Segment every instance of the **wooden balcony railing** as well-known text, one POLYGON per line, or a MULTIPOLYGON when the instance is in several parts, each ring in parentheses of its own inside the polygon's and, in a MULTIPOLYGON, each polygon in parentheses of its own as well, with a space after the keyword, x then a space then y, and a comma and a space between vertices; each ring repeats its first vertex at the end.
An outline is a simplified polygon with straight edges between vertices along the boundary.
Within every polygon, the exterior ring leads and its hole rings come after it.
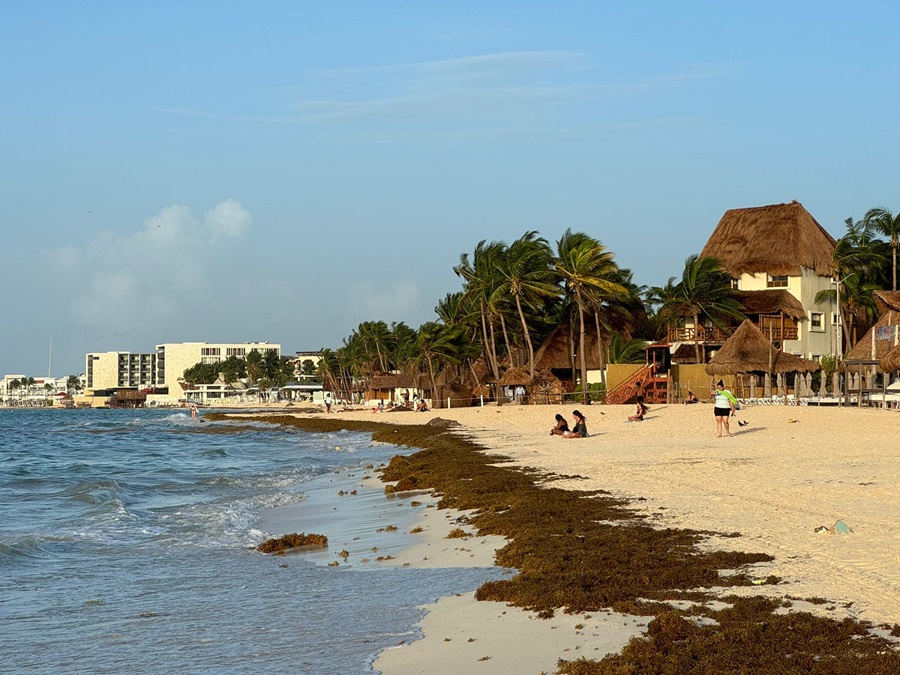
MULTIPOLYGON (((680 327, 678 328, 670 328, 667 332, 667 341, 672 342, 694 342, 696 333, 696 340, 700 342, 714 341, 723 343, 732 334, 715 327, 709 328, 701 327, 695 331, 695 327, 680 327)), ((798 340, 798 330, 796 326, 785 326, 783 330, 780 326, 760 328, 764 336, 774 341, 791 340, 798 340)))

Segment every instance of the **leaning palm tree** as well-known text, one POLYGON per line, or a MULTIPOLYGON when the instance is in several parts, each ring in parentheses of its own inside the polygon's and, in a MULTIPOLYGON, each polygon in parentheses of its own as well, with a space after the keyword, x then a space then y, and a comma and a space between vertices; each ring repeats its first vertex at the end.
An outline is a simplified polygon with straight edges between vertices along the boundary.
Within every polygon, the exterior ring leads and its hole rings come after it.
POLYGON ((589 294, 590 288, 611 296, 625 296, 628 290, 617 281, 618 268, 613 259, 613 255, 598 241, 581 233, 574 233, 568 228, 557 244, 557 255, 554 263, 554 267, 561 280, 568 295, 574 299, 579 318, 579 350, 581 379, 583 402, 587 404, 587 373, 585 349, 585 312, 590 301, 589 294))
POLYGON ((528 354, 530 376, 534 378, 534 350, 531 334, 522 304, 532 305, 545 298, 553 298, 559 296, 559 288, 554 282, 554 276, 551 264, 553 256, 547 240, 537 237, 537 231, 528 231, 509 246, 501 260, 498 269, 501 279, 494 293, 497 298, 512 296, 521 325, 528 354))
POLYGON ((453 268, 455 274, 464 280, 463 295, 476 309, 481 326, 481 342, 484 347, 485 356, 494 374, 495 378, 499 379, 499 361, 496 350, 495 327, 496 311, 490 300, 499 282, 499 276, 497 272, 497 264, 504 248, 502 243, 482 240, 476 246, 471 258, 465 253, 460 256, 460 263, 453 268))
POLYGON ((418 362, 425 367, 432 389, 432 398, 437 396, 436 374, 439 370, 448 365, 455 365, 461 362, 461 352, 465 344, 465 339, 459 327, 446 325, 436 322, 428 322, 419 327, 417 344, 419 353, 418 362))
POLYGON ((900 211, 895 217, 890 210, 883 208, 872 208, 865 214, 863 222, 874 227, 875 230, 889 238, 892 255, 892 290, 897 291, 897 260, 898 238, 900 238, 900 211))
POLYGON ((673 287, 673 295, 667 298, 667 305, 660 310, 672 320, 689 315, 693 319, 695 350, 697 362, 702 363, 700 351, 699 332, 701 317, 706 317, 720 328, 725 329, 723 319, 728 318, 742 321, 746 319, 742 312, 742 306, 734 298, 730 275, 723 269, 721 261, 713 257, 701 257, 695 254, 686 259, 681 281, 673 287))

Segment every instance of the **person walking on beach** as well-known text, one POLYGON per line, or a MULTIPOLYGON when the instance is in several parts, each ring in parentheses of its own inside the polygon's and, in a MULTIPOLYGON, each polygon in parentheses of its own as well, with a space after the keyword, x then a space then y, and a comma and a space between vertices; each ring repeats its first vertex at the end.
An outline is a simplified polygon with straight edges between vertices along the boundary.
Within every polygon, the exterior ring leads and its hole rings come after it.
POLYGON ((556 422, 556 426, 550 430, 551 435, 565 435, 569 430, 568 424, 565 418, 560 414, 556 414, 555 417, 556 422))
POLYGON ((717 382, 715 391, 713 392, 714 398, 714 414, 717 426, 717 437, 722 437, 723 428, 727 436, 731 436, 729 425, 729 417, 736 415, 735 403, 736 399, 732 393, 726 389, 722 380, 717 382))
POLYGON ((327 395, 326 393, 325 401, 324 401, 326 409, 326 413, 330 413, 332 408, 332 401, 330 393, 328 393, 327 395))
POLYGON ((583 438, 588 436, 586 425, 586 420, 580 411, 574 410, 572 413, 576 420, 574 428, 570 431, 563 433, 563 437, 568 438, 583 438))

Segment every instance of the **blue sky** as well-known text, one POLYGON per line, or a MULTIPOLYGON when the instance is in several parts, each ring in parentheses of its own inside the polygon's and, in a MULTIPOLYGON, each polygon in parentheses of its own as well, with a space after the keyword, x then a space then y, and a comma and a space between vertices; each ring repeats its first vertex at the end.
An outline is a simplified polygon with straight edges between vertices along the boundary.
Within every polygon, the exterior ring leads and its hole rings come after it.
POLYGON ((77 2, 4 2, 0 32, 0 266, 5 285, 0 295, 0 373, 46 374, 51 336, 54 375, 81 373, 86 351, 149 351, 160 342, 269 340, 290 351, 335 347, 363 320, 403 321, 413 327, 433 318, 436 301, 461 287, 451 268, 482 239, 511 241, 532 228, 554 243, 568 226, 598 237, 641 284, 658 285, 681 271, 685 257, 699 251, 726 209, 798 200, 835 236, 872 206, 900 209, 896 168, 899 53, 890 32, 900 19, 900 5, 890 2, 489 2, 77 2))

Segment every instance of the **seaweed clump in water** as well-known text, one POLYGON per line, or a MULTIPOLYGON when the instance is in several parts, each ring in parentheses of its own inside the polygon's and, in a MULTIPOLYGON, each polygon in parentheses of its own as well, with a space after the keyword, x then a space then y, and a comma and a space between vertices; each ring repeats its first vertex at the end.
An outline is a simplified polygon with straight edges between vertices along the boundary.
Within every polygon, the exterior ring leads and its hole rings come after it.
POLYGON ((496 563, 520 571, 513 578, 488 582, 476 591, 478 600, 497 600, 536 611, 540 617, 553 617, 555 609, 577 614, 611 608, 654 616, 645 637, 633 639, 622 652, 596 661, 585 659, 558 662, 558 672, 567 675, 635 673, 715 673, 732 672, 811 673, 884 675, 900 672, 900 657, 890 642, 869 632, 871 625, 849 619, 835 620, 800 612, 776 613, 783 600, 759 597, 724 597, 714 592, 728 586, 753 586, 746 566, 774 559, 765 553, 702 550, 699 545, 713 533, 649 526, 643 517, 628 508, 628 503, 601 491, 562 490, 548 485, 548 476, 537 471, 508 466, 509 459, 487 453, 483 448, 440 427, 394 425, 346 420, 272 417, 263 420, 324 432, 342 429, 373 432, 373 440, 424 449, 414 454, 394 457, 381 476, 383 481, 409 481, 440 496, 438 507, 474 511, 468 522, 479 535, 494 534, 506 537, 510 542, 496 553, 496 563), (673 600, 692 600, 691 610, 677 610, 668 603, 673 600), (703 604, 714 599, 730 603, 730 607, 716 611, 703 604))
POLYGON ((311 547, 322 548, 327 546, 327 537, 320 534, 291 533, 277 538, 272 538, 265 541, 258 545, 257 550, 263 553, 282 553, 288 549, 302 547, 311 547))

